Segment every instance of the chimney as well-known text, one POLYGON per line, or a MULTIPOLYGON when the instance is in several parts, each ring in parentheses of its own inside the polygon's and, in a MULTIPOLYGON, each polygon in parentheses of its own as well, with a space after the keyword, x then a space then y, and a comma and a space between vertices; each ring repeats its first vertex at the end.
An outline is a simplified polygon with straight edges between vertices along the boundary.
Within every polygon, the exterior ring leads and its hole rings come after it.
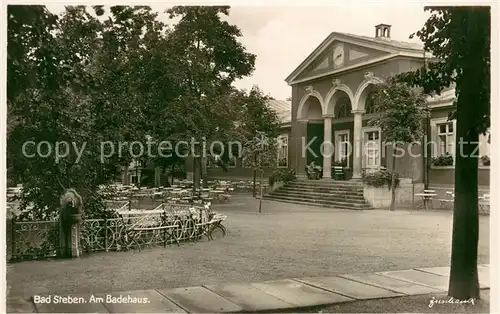
POLYGON ((385 38, 389 39, 390 37, 390 33, 391 25, 385 24, 378 24, 380 25, 376 25, 375 28, 376 33, 375 34, 375 38, 385 38))

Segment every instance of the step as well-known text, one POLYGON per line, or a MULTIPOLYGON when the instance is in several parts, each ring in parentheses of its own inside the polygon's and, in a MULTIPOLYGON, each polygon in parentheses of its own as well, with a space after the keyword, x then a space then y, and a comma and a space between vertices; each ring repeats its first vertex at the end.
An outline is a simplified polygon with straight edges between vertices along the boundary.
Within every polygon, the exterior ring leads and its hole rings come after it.
POLYGON ((318 199, 306 199, 298 197, 290 196, 285 196, 268 195, 264 196, 265 199, 286 200, 304 202, 311 204, 327 204, 340 207, 344 207, 363 208, 370 207, 370 205, 364 202, 345 202, 328 200, 318 199))
POLYGON ((343 188, 339 188, 319 187, 304 187, 292 185, 286 185, 283 187, 279 188, 279 190, 285 189, 291 191, 305 191, 321 193, 330 193, 348 194, 363 195, 363 189, 343 188))
POLYGON ((301 181, 292 181, 287 184, 294 184, 304 186, 318 186, 337 187, 348 187, 363 188, 363 184, 357 183, 352 183, 350 184, 342 182, 343 183, 331 183, 320 181, 305 182, 301 181))
POLYGON ((313 185, 334 186, 340 186, 338 185, 345 186, 352 186, 363 187, 363 183, 361 182, 353 181, 355 182, 345 181, 331 181, 315 180, 301 181, 297 180, 293 180, 288 183, 295 183, 303 185, 313 185))
POLYGON ((295 179, 294 182, 303 182, 321 184, 363 184, 362 180, 345 180, 325 179, 314 180, 308 179, 304 179, 298 178, 300 179, 295 179))
POLYGON ((273 201, 285 203, 289 203, 301 205, 305 205, 318 207, 329 208, 339 209, 358 210, 371 210, 372 208, 368 206, 369 207, 364 207, 362 208, 358 207, 341 205, 328 203, 313 203, 305 201, 294 200, 286 199, 280 199, 272 198, 268 196, 264 196, 264 199, 271 201, 273 201))
POLYGON ((283 190, 279 189, 268 194, 272 195, 295 196, 300 196, 304 198, 328 199, 333 200, 343 200, 356 201, 360 201, 365 202, 363 195, 354 195, 331 193, 321 193, 301 191, 295 191, 283 190))

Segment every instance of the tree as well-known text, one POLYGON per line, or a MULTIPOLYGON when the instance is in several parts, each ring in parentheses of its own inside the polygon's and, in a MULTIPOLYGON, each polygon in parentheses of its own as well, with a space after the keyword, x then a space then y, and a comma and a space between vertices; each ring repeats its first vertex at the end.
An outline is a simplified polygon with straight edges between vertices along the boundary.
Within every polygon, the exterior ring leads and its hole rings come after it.
POLYGON ((456 139, 455 194, 450 278, 448 295, 458 299, 480 298, 480 294, 477 270, 477 260, 479 228, 478 205, 478 158, 474 157, 480 133, 486 132, 490 124, 490 40, 491 18, 490 7, 475 6, 471 7, 460 7, 439 7, 427 8, 432 14, 423 27, 416 34, 423 42, 426 51, 431 51, 435 59, 425 68, 401 75, 401 79, 413 85, 423 87, 426 93, 440 93, 443 89, 454 85, 456 96, 456 110, 453 115, 457 121, 456 139))
POLYGON ((389 78, 386 82, 377 85, 373 96, 374 108, 378 115, 370 121, 370 124, 379 127, 384 135, 386 142, 393 144, 392 160, 391 199, 390 211, 393 211, 395 207, 396 174, 396 150, 399 145, 419 140, 424 135, 422 122, 424 118, 428 117, 429 112, 426 106, 426 100, 424 94, 417 90, 412 88, 405 83, 397 81, 393 78, 389 78))
MULTIPOLYGON (((264 94, 258 86, 253 86, 243 100, 244 102, 241 108, 242 109, 240 127, 242 133, 245 141, 251 141, 254 137, 259 136, 259 132, 262 132, 266 137, 271 138, 276 137, 280 121, 276 113, 269 105, 270 96, 264 94)), ((253 196, 256 197, 256 176, 257 172, 256 168, 253 168, 253 196)), ((257 162, 255 159, 253 163, 257 162)))
POLYGON ((263 186, 263 173, 266 168, 274 168, 277 164, 277 149, 279 144, 280 144, 277 138, 268 137, 264 132, 258 131, 255 137, 246 142, 243 148, 243 158, 245 165, 253 168, 256 172, 260 172, 260 195, 258 212, 262 213, 263 186))
MULTIPOLYGON (((58 200, 61 192, 67 188, 74 187, 85 197, 87 210, 92 211, 100 196, 94 193, 99 185, 114 175, 116 168, 114 164, 100 164, 99 155, 95 148, 94 134, 92 130, 92 113, 94 109, 85 92, 90 87, 88 74, 85 70, 85 56, 77 43, 86 43, 92 36, 92 32, 82 32, 76 39, 69 36, 63 40, 67 24, 41 6, 9 6, 8 70, 9 76, 8 99, 11 119, 17 121, 11 127, 8 139, 8 164, 9 174, 23 184, 21 209, 26 208, 28 204, 33 203, 34 207, 31 214, 37 219, 47 219, 57 212, 58 200), (30 159, 23 151, 23 147, 27 148, 27 153, 31 154, 36 149, 32 146, 26 146, 31 140, 34 145, 46 141, 52 145, 52 152, 45 146, 42 153, 48 153, 48 157, 36 156, 30 159), (89 147, 84 154, 78 155, 71 147, 65 146, 54 147, 55 142, 75 143, 80 150, 84 142, 89 147), (66 156, 60 160, 55 159, 55 152, 66 156)), ((80 10, 73 19, 76 25, 83 20, 84 16, 80 10)), ((88 28, 92 29, 96 24, 87 23, 88 28)))
POLYGON ((110 140, 116 144, 144 138, 160 120, 151 121, 154 117, 167 118, 163 122, 177 121, 181 112, 171 110, 174 114, 166 115, 167 108, 157 114, 153 114, 161 102, 171 104, 173 99, 179 96, 178 75, 175 70, 180 68, 174 59, 168 59, 167 47, 162 25, 148 7, 111 7, 109 17, 102 23, 86 10, 85 6, 66 7, 66 12, 59 18, 40 6, 9 6, 8 70, 9 76, 8 96, 9 110, 8 163, 9 174, 23 184, 22 208, 32 202, 35 206, 33 210, 35 219, 44 219, 56 212, 60 191, 73 186, 84 198, 85 212, 89 214, 103 212, 104 206, 98 186, 109 183, 116 177, 121 165, 127 165, 131 159, 129 150, 125 149, 124 154, 115 153, 103 158, 101 143, 110 140), (84 154, 78 155, 70 148, 67 156, 57 161, 52 158, 26 158, 22 151, 23 144, 29 141, 39 143, 43 141, 75 143, 84 154))
MULTIPOLYGON (((236 26, 221 20, 221 15, 229 15, 230 6, 176 6, 166 11, 172 17, 180 18, 169 37, 170 46, 172 47, 173 57, 177 58, 182 64, 182 72, 179 76, 182 80, 183 93, 176 102, 189 110, 187 125, 190 135, 199 141, 203 136, 208 142, 229 136, 234 127, 232 104, 228 102, 234 89, 231 85, 234 81, 250 74, 254 71, 255 55, 247 52, 245 47, 237 39, 242 36, 241 30, 236 26)), ((194 178, 193 190, 199 187, 201 172, 201 147, 197 146, 193 152, 194 178)))

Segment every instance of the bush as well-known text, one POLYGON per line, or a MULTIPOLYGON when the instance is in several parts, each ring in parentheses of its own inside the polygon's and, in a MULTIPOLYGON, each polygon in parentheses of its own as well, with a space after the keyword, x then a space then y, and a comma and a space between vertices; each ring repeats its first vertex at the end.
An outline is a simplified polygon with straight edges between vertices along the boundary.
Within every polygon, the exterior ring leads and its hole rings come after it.
POLYGON ((449 154, 445 154, 438 157, 432 158, 432 164, 435 166, 452 166, 453 164, 453 156, 449 154))
POLYGON ((339 161, 335 161, 333 165, 336 166, 347 167, 347 158, 343 158, 339 161))
POLYGON ((280 182, 287 183, 292 181, 296 179, 296 174, 294 169, 281 169, 273 171, 273 172, 269 178, 269 185, 271 186, 275 183, 280 182))
POLYGON ((489 156, 485 155, 481 157, 481 159, 483 166, 490 166, 490 160, 489 156))
MULTIPOLYGON (((383 186, 387 185, 389 189, 391 188, 392 176, 392 172, 384 170, 381 170, 376 172, 364 174, 363 179, 363 181, 366 185, 374 187, 383 187, 383 186)), ((396 174, 395 187, 399 187, 399 175, 396 171, 396 174)))

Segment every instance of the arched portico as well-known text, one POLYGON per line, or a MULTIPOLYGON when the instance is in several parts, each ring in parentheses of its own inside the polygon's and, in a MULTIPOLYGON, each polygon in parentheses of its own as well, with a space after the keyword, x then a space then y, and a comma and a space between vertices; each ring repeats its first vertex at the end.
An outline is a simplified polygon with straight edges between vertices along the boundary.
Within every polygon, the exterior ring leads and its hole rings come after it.
POLYGON ((366 110, 365 106, 368 95, 372 92, 375 85, 383 83, 383 80, 375 76, 374 77, 372 73, 368 72, 365 75, 365 79, 359 86, 356 91, 354 98, 354 105, 353 110, 366 110))
POLYGON ((323 108, 323 99, 321 95, 316 91, 311 91, 307 93, 307 94, 303 96, 299 104, 297 112, 297 120, 302 121, 306 121, 312 119, 321 119, 323 108))
POLYGON ((353 178, 361 178, 362 166, 362 157, 363 153, 362 148, 362 135, 362 116, 366 111, 366 101, 371 92, 373 92, 373 85, 379 84, 383 82, 383 80, 377 77, 371 72, 365 72, 365 78, 361 84, 358 87, 354 96, 354 102, 353 109, 352 113, 354 114, 354 147, 353 170, 353 178))
POLYGON ((347 98, 352 106, 353 100, 354 102, 354 97, 352 92, 349 87, 343 84, 341 84, 332 87, 325 98, 325 106, 323 111, 324 115, 331 115, 335 116, 336 109, 336 104, 341 100, 347 98))

